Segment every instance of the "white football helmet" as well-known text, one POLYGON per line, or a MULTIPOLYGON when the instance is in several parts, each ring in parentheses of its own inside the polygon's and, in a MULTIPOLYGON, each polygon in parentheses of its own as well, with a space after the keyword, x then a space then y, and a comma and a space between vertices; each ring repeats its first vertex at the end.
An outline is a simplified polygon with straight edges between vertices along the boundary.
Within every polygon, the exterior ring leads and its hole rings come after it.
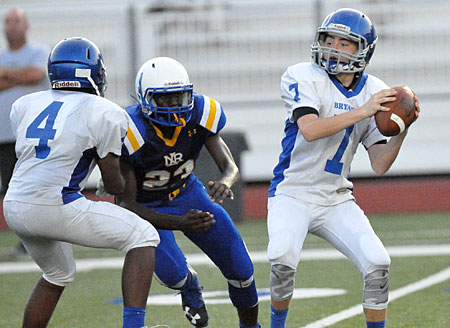
POLYGON ((189 121, 192 115, 193 103, 193 87, 186 70, 180 62, 168 57, 158 57, 149 60, 142 65, 137 74, 135 83, 136 95, 145 116, 152 121, 167 126, 182 126, 189 121))

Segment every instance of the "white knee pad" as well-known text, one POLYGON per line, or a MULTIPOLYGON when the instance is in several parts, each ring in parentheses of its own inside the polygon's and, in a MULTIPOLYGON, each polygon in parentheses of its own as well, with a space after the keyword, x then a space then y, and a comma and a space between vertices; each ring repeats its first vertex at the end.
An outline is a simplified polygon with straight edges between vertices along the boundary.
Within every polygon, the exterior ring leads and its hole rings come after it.
POLYGON ((382 310, 387 308, 388 301, 389 287, 389 277, 388 270, 384 269, 380 269, 368 274, 364 278, 363 303, 363 308, 378 310, 382 310))
POLYGON ((249 287, 252 283, 254 279, 252 274, 252 276, 249 279, 245 280, 233 280, 229 279, 227 280, 229 284, 236 288, 245 288, 249 287))
POLYGON ((187 280, 188 275, 176 284, 172 286, 170 286, 166 284, 159 278, 155 272, 153 273, 153 277, 157 280, 159 284, 165 287, 172 288, 170 289, 178 290, 184 285, 187 280))
MULTIPOLYGON (((159 278, 155 272, 154 271, 153 276, 160 284, 161 285, 170 288, 170 289, 179 290, 183 287, 187 280, 189 276, 189 271, 188 273, 185 277, 174 285, 169 285, 165 283, 159 278)), ((190 272, 194 272, 196 274, 195 270, 189 265, 188 264, 188 269, 190 272)))
POLYGON ((275 264, 271 266, 270 281, 270 288, 271 298, 276 301, 283 301, 291 298, 292 297, 295 285, 295 278, 296 270, 292 268, 282 264, 275 264))

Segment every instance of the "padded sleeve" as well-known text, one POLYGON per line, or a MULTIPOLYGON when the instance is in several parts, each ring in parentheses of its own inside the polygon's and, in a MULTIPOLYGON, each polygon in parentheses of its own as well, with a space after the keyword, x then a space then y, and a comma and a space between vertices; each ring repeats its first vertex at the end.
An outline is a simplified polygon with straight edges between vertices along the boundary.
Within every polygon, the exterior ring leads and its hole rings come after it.
POLYGON ((287 69, 287 71, 282 75, 280 88, 281 96, 290 119, 294 121, 292 116, 295 109, 301 107, 309 107, 318 111, 320 107, 320 103, 319 96, 312 78, 307 70, 300 66, 294 66, 287 69))
POLYGON ((103 158, 110 152, 120 156, 122 149, 122 144, 128 129, 129 117, 124 110, 117 106, 107 106, 107 104, 103 104, 103 110, 97 109, 97 113, 102 115, 93 115, 91 120, 89 122, 89 129, 95 140, 95 145, 99 158, 103 158))

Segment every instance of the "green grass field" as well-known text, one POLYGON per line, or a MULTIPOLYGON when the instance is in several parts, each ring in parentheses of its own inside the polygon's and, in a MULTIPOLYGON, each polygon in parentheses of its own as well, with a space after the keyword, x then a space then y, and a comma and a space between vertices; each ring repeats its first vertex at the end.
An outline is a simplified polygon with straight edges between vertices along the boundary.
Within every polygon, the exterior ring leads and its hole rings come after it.
MULTIPOLYGON (((436 283, 433 278, 436 273, 450 268, 450 254, 448 250, 440 255, 426 255, 392 256, 390 291, 392 295, 404 287, 431 276, 431 284, 414 292, 407 292, 390 302, 388 314, 388 327, 404 327, 443 328, 450 327, 450 280, 448 275, 436 283)), ((74 282, 67 287, 48 327, 103 327, 121 327, 122 305, 110 301, 121 299, 120 281, 121 269, 98 269, 91 271, 78 272, 74 282)), ((288 328, 300 328, 361 303, 362 280, 356 268, 346 259, 301 260, 296 281, 296 288, 330 288, 346 290, 343 295, 297 299, 293 300, 288 319, 288 328)), ((370 216, 373 227, 388 248, 412 245, 425 246, 433 245, 450 246, 450 213, 437 213, 433 214, 393 215, 370 216)), ((31 291, 40 276, 40 272, 18 273, 6 273, 0 270, 0 327, 20 327, 23 309, 31 291)), ((151 305, 147 307, 147 322, 148 326, 166 325, 172 328, 191 327, 186 320, 179 305, 151 305)), ((239 223, 238 227, 251 253, 265 251, 268 239, 264 220, 239 223)), ((211 304, 219 300, 215 297, 206 300, 210 316, 209 327, 218 328, 238 327, 237 316, 232 304, 211 304)), ((205 292, 226 291, 227 286, 218 269, 210 265, 195 264, 205 292)), ((121 253, 109 250, 96 250, 75 246, 74 251, 77 259, 123 257, 121 253)), ((8 263, 7 254, 18 239, 9 231, 0 231, 0 268, 8 263)), ((258 289, 267 289, 269 285, 269 263, 265 261, 255 261, 255 278, 258 289)), ((363 315, 359 314, 333 324, 330 327, 365 327, 363 315)), ((317 237, 309 235, 304 250, 321 249, 332 249, 317 237)), ((269 327, 269 301, 260 300, 260 321, 263 327, 269 327)), ((187 255, 200 252, 181 234, 177 233, 180 245, 187 255)), ((161 294, 175 295, 175 291, 162 287, 154 279, 150 296, 161 294)), ((22 264, 31 260, 26 256, 17 263, 22 264)), ((329 327, 317 324, 309 327, 329 327)), ((181 296, 173 296, 176 300, 181 296)))

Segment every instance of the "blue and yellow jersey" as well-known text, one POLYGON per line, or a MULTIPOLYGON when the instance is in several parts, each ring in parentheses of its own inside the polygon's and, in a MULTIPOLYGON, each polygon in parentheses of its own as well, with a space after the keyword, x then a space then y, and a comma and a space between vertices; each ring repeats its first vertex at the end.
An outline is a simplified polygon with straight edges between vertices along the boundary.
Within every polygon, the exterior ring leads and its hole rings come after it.
POLYGON ((218 133, 225 126, 226 116, 219 102, 204 95, 194 94, 194 106, 191 119, 183 126, 173 127, 174 132, 170 139, 164 136, 159 126, 152 122, 143 115, 140 105, 136 104, 126 108, 131 120, 127 135, 124 141, 121 160, 133 166, 135 171, 137 182, 137 201, 144 203, 154 200, 160 200, 167 199, 184 184, 194 170, 196 161, 206 138, 218 133))

